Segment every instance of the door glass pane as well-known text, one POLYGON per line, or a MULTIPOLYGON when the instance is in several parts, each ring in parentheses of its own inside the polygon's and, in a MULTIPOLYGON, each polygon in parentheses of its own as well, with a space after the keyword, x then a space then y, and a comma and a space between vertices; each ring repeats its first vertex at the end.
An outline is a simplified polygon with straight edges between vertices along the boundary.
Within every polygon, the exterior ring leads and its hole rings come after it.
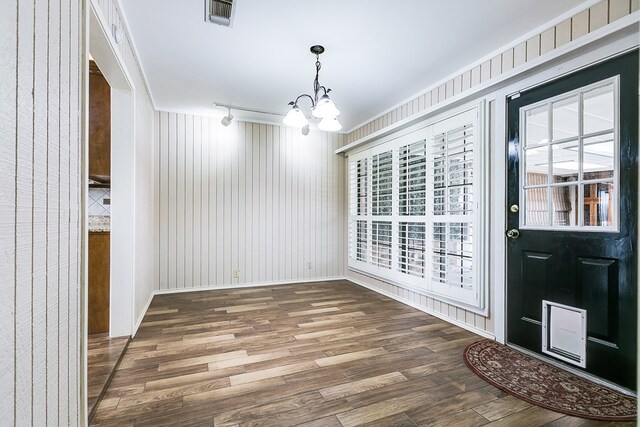
POLYGON ((548 146, 546 145, 539 147, 526 149, 525 154, 526 185, 538 185, 547 183, 548 169, 548 146))
POLYGON ((568 186, 560 186, 552 188, 552 204, 553 210, 552 214, 553 226, 573 226, 577 225, 578 185, 572 185, 568 186))
POLYGON ((558 140, 578 136, 579 132, 578 122, 579 112, 579 96, 575 95, 566 99, 558 101, 553 103, 553 140, 558 140))
POLYGON ((583 179, 587 180, 607 178, 612 178, 614 175, 614 163, 615 147, 612 133, 584 139, 583 146, 583 170, 584 174, 583 179))
POLYGON ((549 137, 548 126, 549 124, 548 105, 544 105, 526 112, 526 136, 525 147, 533 146, 547 143, 549 137))
POLYGON ((579 161, 578 155, 579 153, 579 144, 577 140, 565 143, 552 145, 553 171, 552 182, 554 183, 578 181, 579 161))
POLYGON ((600 131, 613 129, 614 125, 614 89, 613 85, 609 85, 583 93, 583 119, 584 133, 587 134, 600 131))
POLYGON ((583 186, 584 194, 583 226, 594 226, 605 227, 613 225, 613 206, 614 186, 613 182, 598 183, 586 184, 583 186))
POLYGON ((529 226, 549 226, 548 205, 548 187, 542 188, 525 189, 525 224, 529 226))

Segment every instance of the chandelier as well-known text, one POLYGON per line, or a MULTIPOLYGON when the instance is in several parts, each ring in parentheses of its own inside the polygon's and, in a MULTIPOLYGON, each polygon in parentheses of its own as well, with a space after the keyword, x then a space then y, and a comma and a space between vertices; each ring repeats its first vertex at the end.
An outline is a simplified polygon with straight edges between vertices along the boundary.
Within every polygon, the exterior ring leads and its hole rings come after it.
POLYGON ((319 55, 325 51, 324 47, 319 45, 315 45, 310 48, 311 53, 315 54, 316 58, 316 75, 314 81, 314 95, 303 94, 298 96, 295 101, 291 101, 288 105, 292 106, 283 121, 286 125, 294 127, 301 128, 303 135, 309 134, 309 124, 308 120, 297 104, 301 98, 308 98, 311 102, 311 112, 314 117, 321 119, 318 125, 318 128, 325 131, 339 131, 342 127, 337 118, 340 112, 328 95, 331 90, 319 84, 319 72, 321 68, 321 64, 319 60, 319 55), (323 95, 318 99, 318 94, 322 89, 323 95))

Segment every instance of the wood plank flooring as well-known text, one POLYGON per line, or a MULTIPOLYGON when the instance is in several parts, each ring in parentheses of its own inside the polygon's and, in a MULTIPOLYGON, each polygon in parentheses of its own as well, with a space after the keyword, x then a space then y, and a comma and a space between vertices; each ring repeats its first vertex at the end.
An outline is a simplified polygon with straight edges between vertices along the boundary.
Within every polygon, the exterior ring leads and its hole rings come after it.
POLYGON ((418 425, 441 426, 539 426, 573 426, 614 425, 565 416, 523 402, 489 385, 467 369, 462 359, 462 352, 466 345, 481 337, 347 281, 333 282, 173 294, 155 297, 135 338, 131 342, 111 384, 94 417, 93 425, 134 426, 178 425, 183 426, 414 426, 418 425))
POLYGON ((87 404, 90 418, 100 397, 105 390, 111 377, 115 370, 117 364, 125 350, 129 337, 121 337, 110 339, 108 334, 94 334, 89 336, 88 340, 87 369, 88 393, 87 404))

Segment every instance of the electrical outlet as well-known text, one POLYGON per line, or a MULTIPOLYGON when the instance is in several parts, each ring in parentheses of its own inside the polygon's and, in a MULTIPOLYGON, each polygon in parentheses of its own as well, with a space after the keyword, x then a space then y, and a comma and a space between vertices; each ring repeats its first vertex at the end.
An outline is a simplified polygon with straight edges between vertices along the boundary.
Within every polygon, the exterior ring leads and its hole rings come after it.
POLYGON ((234 271, 233 269, 233 278, 234 278, 238 279, 240 276, 240 271, 239 269, 235 269, 234 271))
POLYGON ((307 269, 312 269, 312 263, 313 262, 309 261, 307 263, 307 269))

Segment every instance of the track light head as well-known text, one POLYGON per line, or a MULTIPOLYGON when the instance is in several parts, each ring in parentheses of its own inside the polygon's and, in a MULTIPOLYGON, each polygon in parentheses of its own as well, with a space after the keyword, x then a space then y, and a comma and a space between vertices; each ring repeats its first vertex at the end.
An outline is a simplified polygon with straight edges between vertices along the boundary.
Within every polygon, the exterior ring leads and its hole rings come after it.
POLYGON ((231 113, 230 108, 228 108, 228 112, 227 116, 223 117, 221 121, 221 124, 226 127, 228 127, 232 121, 233 120, 233 116, 231 113))

